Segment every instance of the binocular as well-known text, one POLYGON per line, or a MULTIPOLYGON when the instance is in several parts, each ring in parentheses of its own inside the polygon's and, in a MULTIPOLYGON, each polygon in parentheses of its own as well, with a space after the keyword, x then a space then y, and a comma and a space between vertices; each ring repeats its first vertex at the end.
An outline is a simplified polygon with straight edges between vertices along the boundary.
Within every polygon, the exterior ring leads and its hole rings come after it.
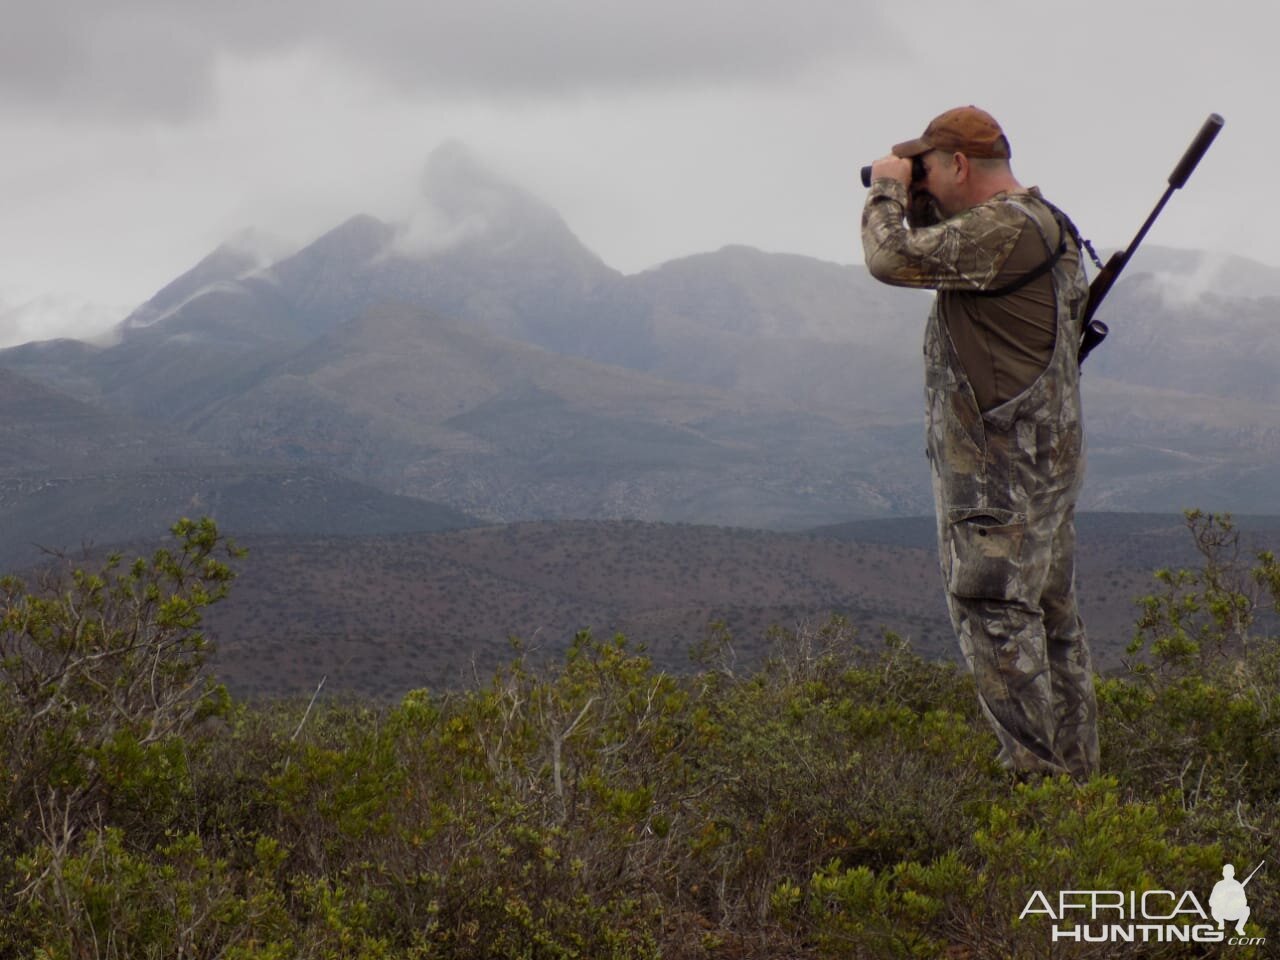
MULTIPOLYGON (((912 157, 912 182, 917 182, 922 181, 925 177, 926 173, 921 156, 912 157)), ((871 184, 871 175, 872 167, 869 165, 861 167, 861 181, 864 187, 869 188, 871 184)))

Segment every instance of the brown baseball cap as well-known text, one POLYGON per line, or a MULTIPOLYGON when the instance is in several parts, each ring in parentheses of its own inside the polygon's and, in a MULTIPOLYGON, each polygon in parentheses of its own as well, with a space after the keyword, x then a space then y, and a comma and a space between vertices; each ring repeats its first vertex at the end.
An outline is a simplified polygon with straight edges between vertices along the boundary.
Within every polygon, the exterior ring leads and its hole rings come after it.
POLYGON ((902 158, 911 158, 935 149, 950 152, 958 152, 974 158, 1011 158, 1010 145, 999 124, 990 114, 970 104, 949 110, 931 121, 921 137, 895 145, 892 149, 893 154, 902 158))

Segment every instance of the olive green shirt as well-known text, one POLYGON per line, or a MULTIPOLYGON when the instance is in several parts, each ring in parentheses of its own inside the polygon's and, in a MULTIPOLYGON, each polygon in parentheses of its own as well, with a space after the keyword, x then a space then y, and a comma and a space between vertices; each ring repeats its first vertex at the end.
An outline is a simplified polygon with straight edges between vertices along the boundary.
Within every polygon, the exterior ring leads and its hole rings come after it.
MULTIPOLYGON (((1057 330, 1052 271, 1005 296, 975 296, 973 291, 998 289, 1037 268, 1056 250, 1061 240, 1059 224, 1035 187, 1017 194, 1000 194, 935 225, 909 229, 906 224, 907 187, 895 180, 884 178, 873 181, 862 215, 862 239, 867 267, 875 278, 893 285, 938 290, 937 308, 982 411, 989 410, 1019 394, 1039 376, 1051 359, 1057 330)), ((1074 242, 1068 238, 1062 264, 1071 271, 1080 256, 1074 242)))

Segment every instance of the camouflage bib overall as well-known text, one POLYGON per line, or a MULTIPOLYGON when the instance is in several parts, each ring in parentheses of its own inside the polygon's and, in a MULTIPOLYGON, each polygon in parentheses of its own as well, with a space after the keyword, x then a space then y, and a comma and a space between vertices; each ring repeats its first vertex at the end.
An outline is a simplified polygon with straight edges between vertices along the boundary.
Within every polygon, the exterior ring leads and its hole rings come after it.
MULTIPOLYGON (((1090 660, 1074 594, 1074 504, 1082 482, 1084 463, 1077 355, 1080 310, 1088 287, 1077 259, 1058 263, 1051 272, 1056 303, 1057 329, 1052 358, 1040 376, 1021 393, 983 414, 980 410, 945 323, 946 299, 976 295, 961 291, 939 291, 925 332, 927 445, 936 501, 940 558, 950 612, 963 653, 973 671, 981 703, 1000 740, 1002 761, 1015 769, 1087 776, 1097 765, 1096 709, 1090 660)), ((1025 212, 1052 251, 1058 240, 1046 236, 1039 219, 1017 200, 1007 199, 1025 212)))

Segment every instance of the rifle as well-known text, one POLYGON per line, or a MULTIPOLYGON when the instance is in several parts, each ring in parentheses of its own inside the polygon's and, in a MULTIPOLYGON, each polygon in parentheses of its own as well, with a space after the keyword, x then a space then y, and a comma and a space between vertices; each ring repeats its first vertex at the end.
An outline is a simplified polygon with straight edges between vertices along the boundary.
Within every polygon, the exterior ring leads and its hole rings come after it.
POLYGON ((1266 861, 1264 860, 1255 868, 1243 882, 1241 885, 1243 887, 1247 885, 1253 877, 1258 871, 1264 865, 1266 861))
POLYGON ((1154 222, 1173 192, 1183 186, 1223 126, 1224 120, 1218 113, 1211 113, 1169 177, 1167 189, 1127 248, 1114 253, 1091 283, 1082 321, 1083 333, 1077 360, 1081 365, 1087 355, 1104 340, 1110 330, 1105 323, 1093 319, 1094 314, 1154 222))

